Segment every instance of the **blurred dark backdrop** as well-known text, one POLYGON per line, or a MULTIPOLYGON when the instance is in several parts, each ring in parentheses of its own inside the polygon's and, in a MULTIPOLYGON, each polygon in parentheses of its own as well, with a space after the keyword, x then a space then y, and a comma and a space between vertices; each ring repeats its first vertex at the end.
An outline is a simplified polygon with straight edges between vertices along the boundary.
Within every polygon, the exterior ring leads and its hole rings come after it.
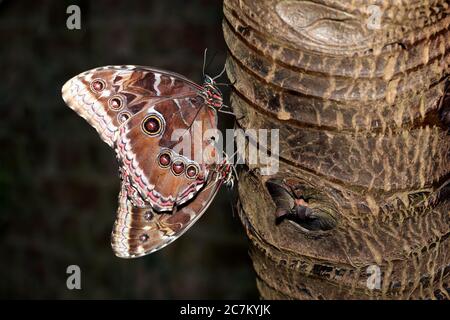
MULTIPOLYGON (((115 215, 119 182, 114 152, 98 137, 94 129, 65 105, 60 96, 61 85, 72 76, 94 67, 111 64, 132 64, 147 65, 172 70, 200 82, 204 47, 218 52, 208 71, 214 75, 224 66, 226 50, 221 31, 222 3, 217 0, 58 1, 24 1, 0 0, 0 67, 2 79, 0 86, 0 148, 0 298, 139 298, 144 299, 257 298, 253 272, 247 252, 247 242, 237 217, 232 214, 229 192, 223 189, 204 217, 181 238, 160 252, 135 260, 122 260, 115 257, 110 247, 109 238, 115 215), (82 271, 82 290, 67 290, 66 285, 66 267, 72 264, 79 265, 82 271), (75 3, 81 7, 81 30, 67 30, 66 25, 66 7, 75 3)), ((221 118, 222 123, 230 127, 233 121, 221 118)))

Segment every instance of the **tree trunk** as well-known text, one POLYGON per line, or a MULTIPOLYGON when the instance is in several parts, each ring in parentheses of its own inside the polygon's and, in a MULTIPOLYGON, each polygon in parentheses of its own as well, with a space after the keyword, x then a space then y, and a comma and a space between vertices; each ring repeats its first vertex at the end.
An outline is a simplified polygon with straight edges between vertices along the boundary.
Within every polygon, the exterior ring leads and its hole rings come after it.
POLYGON ((272 176, 262 176, 257 166, 249 164, 239 177, 240 216, 250 241, 252 258, 257 277, 257 285, 263 299, 366 299, 449 298, 450 247, 450 189, 450 142, 448 131, 450 108, 445 92, 449 74, 450 20, 448 1, 436 0, 425 1, 367 0, 348 1, 326 0, 301 1, 287 0, 224 0, 224 34, 229 50, 227 73, 234 86, 231 102, 241 128, 279 129, 279 172, 272 176), (276 223, 276 200, 268 188, 268 181, 277 181, 310 207, 318 224, 313 227, 301 219, 285 219, 276 223), (324 229, 321 219, 325 217, 336 222, 324 229))

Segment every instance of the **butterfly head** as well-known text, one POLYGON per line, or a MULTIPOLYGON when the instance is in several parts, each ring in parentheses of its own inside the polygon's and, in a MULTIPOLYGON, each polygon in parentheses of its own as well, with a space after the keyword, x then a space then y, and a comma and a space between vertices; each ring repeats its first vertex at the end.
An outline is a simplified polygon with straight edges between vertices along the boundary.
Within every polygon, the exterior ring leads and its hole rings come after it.
POLYGON ((221 108, 223 104, 223 96, 214 79, 207 75, 205 75, 203 80, 203 84, 202 88, 203 88, 204 95, 208 104, 209 105, 215 108, 221 108))

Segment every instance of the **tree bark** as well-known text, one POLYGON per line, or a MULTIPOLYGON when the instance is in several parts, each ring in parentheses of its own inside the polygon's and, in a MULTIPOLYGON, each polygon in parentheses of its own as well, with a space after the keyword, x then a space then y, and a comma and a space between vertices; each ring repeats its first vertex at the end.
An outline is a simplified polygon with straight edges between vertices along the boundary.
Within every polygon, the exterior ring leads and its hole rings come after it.
POLYGON ((447 95, 450 55, 449 2, 440 0, 423 1, 369 0, 346 1, 328 0, 299 1, 289 0, 225 0, 223 30, 229 50, 227 73, 235 88, 230 99, 237 118, 237 124, 244 129, 279 129, 279 172, 272 176, 263 176, 255 165, 249 164, 239 177, 240 216, 250 241, 250 250, 261 296, 267 299, 366 299, 449 298, 450 266, 450 198, 450 141, 448 131, 450 111, 447 95), (291 219, 276 223, 274 198, 267 190, 268 179, 278 179, 307 201, 313 212, 321 212, 336 222, 331 229, 311 229, 291 219))

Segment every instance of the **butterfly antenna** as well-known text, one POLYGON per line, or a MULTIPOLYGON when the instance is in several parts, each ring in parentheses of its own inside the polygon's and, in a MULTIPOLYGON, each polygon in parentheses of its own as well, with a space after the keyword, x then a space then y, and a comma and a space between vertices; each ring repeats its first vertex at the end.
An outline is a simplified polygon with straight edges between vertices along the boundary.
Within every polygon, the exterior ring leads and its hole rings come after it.
POLYGON ((203 76, 207 75, 206 74, 206 71, 214 59, 217 53, 217 51, 215 51, 211 58, 207 61, 206 62, 207 54, 207 49, 205 49, 204 56, 203 72, 203 76))
POLYGON ((202 74, 204 78, 205 76, 206 60, 207 56, 207 48, 205 48, 204 53, 203 65, 202 74))
POLYGON ((224 73, 226 70, 226 65, 224 65, 224 67, 220 73, 213 78, 213 80, 214 80, 221 77, 224 73))

